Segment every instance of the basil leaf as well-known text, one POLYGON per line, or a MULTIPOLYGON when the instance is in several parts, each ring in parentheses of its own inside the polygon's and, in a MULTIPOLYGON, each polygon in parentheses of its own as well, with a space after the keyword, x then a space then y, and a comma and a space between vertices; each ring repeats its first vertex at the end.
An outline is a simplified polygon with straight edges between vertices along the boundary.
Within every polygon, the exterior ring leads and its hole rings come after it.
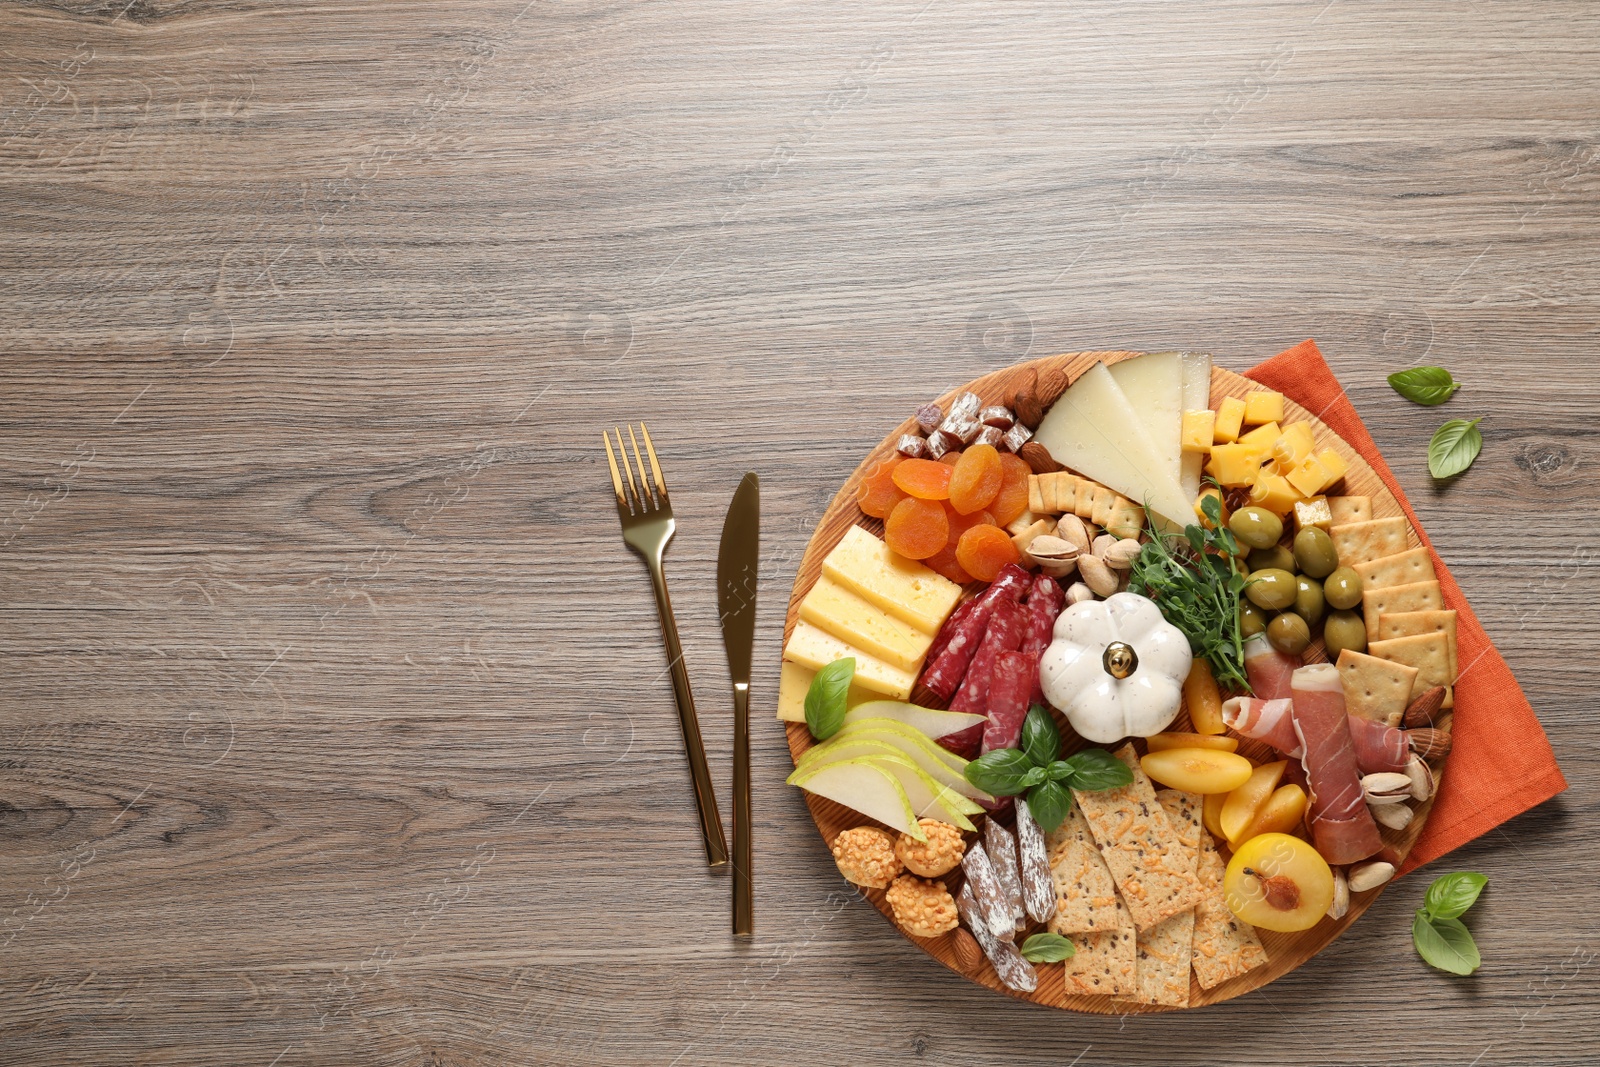
POLYGON ((998 749, 985 754, 967 764, 963 773, 968 781, 980 789, 997 796, 1013 796, 1023 791, 1027 786, 1024 780, 1030 771, 1035 769, 1030 760, 1018 749, 998 749))
POLYGON ((1048 778, 1053 781, 1069 781, 1075 774, 1073 767, 1065 761, 1058 760, 1051 763, 1048 769, 1048 778))
POLYGON ((1046 767, 1036 765, 1031 767, 1023 777, 1022 783, 1025 788, 1030 788, 1041 784, 1048 780, 1048 771, 1046 767))
POLYGON ((1067 762, 1074 772, 1069 783, 1073 788, 1085 791, 1099 791, 1116 788, 1130 784, 1133 779, 1131 770, 1112 754, 1102 749, 1090 748, 1081 751, 1068 758, 1067 762))
POLYGON ((1075 954, 1075 947, 1072 941, 1061 935, 1048 932, 1041 932, 1028 937, 1023 943, 1020 949, 1022 956, 1027 960, 1034 963, 1059 962, 1071 959, 1075 954))
POLYGON ((1060 734, 1052 716, 1043 706, 1036 704, 1028 711, 1022 724, 1020 736, 1020 748, 1036 767, 1047 767, 1059 756, 1061 744, 1060 734))
POLYGON ((847 712, 846 699, 854 675, 856 663, 854 657, 845 657, 831 662, 820 669, 813 678, 804 702, 805 719, 812 736, 819 741, 826 740, 842 727, 847 712))
POLYGON ((1436 406, 1445 402, 1462 387, 1446 369, 1435 366, 1422 366, 1390 374, 1387 380, 1397 393, 1406 399, 1423 406, 1436 406))
POLYGON ((1470 467, 1482 449, 1482 434, 1476 427, 1481 418, 1472 420, 1450 420, 1441 425, 1431 439, 1428 449, 1428 462, 1430 473, 1435 479, 1444 480, 1460 474, 1470 467))
POLYGON ((1072 795, 1065 785, 1055 781, 1048 781, 1032 788, 1026 798, 1030 813, 1043 831, 1048 833, 1057 829, 1070 811, 1072 803, 1072 795))
POLYGON ((1473 905, 1487 882, 1487 876, 1476 872, 1456 872, 1439 877, 1432 882, 1425 896, 1424 909, 1432 919, 1456 919, 1473 905))
POLYGON ((1430 966, 1459 975, 1470 975, 1481 965, 1481 957, 1469 930, 1456 918, 1430 919, 1425 910, 1418 909, 1413 924, 1414 943, 1419 954, 1430 966))

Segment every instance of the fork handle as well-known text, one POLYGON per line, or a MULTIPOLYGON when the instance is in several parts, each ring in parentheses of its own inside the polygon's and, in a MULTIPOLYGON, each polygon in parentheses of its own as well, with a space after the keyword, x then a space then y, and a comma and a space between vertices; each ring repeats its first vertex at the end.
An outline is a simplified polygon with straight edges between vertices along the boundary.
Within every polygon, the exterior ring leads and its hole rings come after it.
POLYGON ((649 560, 649 569, 665 640, 675 698, 691 772, 708 865, 715 868, 728 862, 727 846, 704 749, 689 681, 662 566, 659 560, 649 560))

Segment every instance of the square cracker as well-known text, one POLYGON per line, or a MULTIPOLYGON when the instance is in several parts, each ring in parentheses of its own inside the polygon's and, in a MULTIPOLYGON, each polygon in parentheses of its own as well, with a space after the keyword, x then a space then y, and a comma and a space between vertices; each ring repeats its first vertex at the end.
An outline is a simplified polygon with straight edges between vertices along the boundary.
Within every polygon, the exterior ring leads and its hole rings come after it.
POLYGON ((1028 480, 1028 491, 1029 497, 1028 510, 1037 515, 1043 515, 1049 512, 1050 508, 1044 498, 1045 480, 1045 475, 1029 475, 1028 480))
POLYGON ((1333 525, 1329 531, 1341 566, 1348 566, 1402 553, 1409 548, 1409 526, 1403 517, 1396 516, 1362 522, 1333 525))
POLYGON ((1389 614, 1433 610, 1443 610, 1444 604, 1439 582, 1435 580, 1387 587, 1382 589, 1371 589, 1363 591, 1363 609, 1369 642, 1380 639, 1378 632, 1379 620, 1383 614, 1389 614))
MULTIPOLYGON (((1178 913, 1137 934, 1136 977, 1138 988, 1132 998, 1142 1003, 1183 1006, 1189 1004, 1192 945, 1195 917, 1193 908, 1178 913)), ((1175 851, 1186 871, 1197 872, 1203 802, 1199 796, 1172 789, 1162 789, 1155 795, 1168 816, 1178 841, 1175 851)))
POLYGON ((1354 564, 1353 568, 1362 578, 1364 590, 1380 590, 1385 588, 1434 580, 1436 576, 1427 548, 1418 548, 1354 564))
POLYGON ((1065 935, 1102 932, 1106 930, 1133 927, 1132 919, 1118 895, 1111 873, 1099 851, 1091 841, 1068 840, 1050 854, 1050 867, 1057 898, 1056 912, 1047 924, 1050 932, 1065 935))
POLYGON ((1201 988, 1208 989, 1268 962, 1268 957, 1253 926, 1237 918, 1227 906, 1223 885, 1225 866, 1212 838, 1203 828, 1199 831, 1201 844, 1198 875, 1206 894, 1195 908, 1192 942, 1192 967, 1201 988))
POLYGON ((1201 894, 1192 859, 1186 862, 1181 844, 1167 814, 1155 797, 1153 786, 1141 768, 1131 743, 1114 753, 1130 768, 1134 779, 1129 785, 1110 790, 1073 792, 1137 928, 1144 930, 1179 912, 1192 908, 1201 894))
POLYGON ((1418 674, 1417 667, 1345 649, 1340 654, 1336 665, 1341 679, 1347 712, 1352 715, 1398 727, 1415 685, 1418 674))
POLYGON ((1347 524, 1368 521, 1373 518, 1370 496, 1345 495, 1326 497, 1334 524, 1347 524))
POLYGON ((1125 927, 1100 933, 1074 935, 1075 955, 1063 963, 1064 988, 1068 994, 1107 995, 1127 996, 1137 992, 1137 946, 1134 928, 1131 924, 1125 927))
POLYGON ((1445 634, 1449 644, 1450 669, 1452 676, 1458 675, 1459 669, 1457 642, 1457 612, 1453 610, 1417 611, 1379 614, 1377 639, 1384 640, 1437 632, 1445 634))
POLYGON ((1410 699, 1414 699, 1431 686, 1450 686, 1456 681, 1450 667, 1449 642, 1444 633, 1435 632, 1413 636, 1369 642, 1369 654, 1378 658, 1416 668, 1410 699))

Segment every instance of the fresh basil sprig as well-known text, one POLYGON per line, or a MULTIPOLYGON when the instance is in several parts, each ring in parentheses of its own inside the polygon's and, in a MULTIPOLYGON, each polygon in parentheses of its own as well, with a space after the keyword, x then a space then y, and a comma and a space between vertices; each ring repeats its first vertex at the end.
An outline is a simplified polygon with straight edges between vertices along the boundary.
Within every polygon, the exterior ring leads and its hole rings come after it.
POLYGON ((1072 958, 1075 954, 1075 945, 1071 940, 1059 934, 1048 932, 1043 932, 1027 937, 1019 950, 1026 960, 1036 963, 1061 962, 1072 958))
POLYGON ((805 718, 810 732, 816 740, 823 741, 837 733, 842 726, 847 712, 846 701, 855 670, 856 662, 854 657, 845 657, 830 662, 818 671, 810 684, 804 703, 805 718))
POLYGON ((1392 388, 1404 398, 1422 406, 1436 406, 1448 400, 1462 385, 1454 380, 1449 371, 1438 366, 1422 366, 1400 371, 1389 375, 1387 379, 1392 388))
POLYGON ((1128 785, 1133 777, 1128 767, 1105 750, 1085 749, 1064 760, 1057 759, 1060 749, 1060 734, 1050 714, 1042 705, 1032 705, 1024 720, 1020 735, 1021 748, 998 749, 985 754, 967 764, 964 773, 970 783, 995 796, 1014 796, 1026 793, 1029 810, 1040 827, 1047 832, 1055 830, 1070 811, 1072 802, 1070 789, 1097 791, 1128 785))
POLYGON ((1438 480, 1449 479, 1463 472, 1470 467, 1480 453, 1483 442, 1481 432, 1476 428, 1482 417, 1468 421, 1459 419, 1450 420, 1441 425, 1430 441, 1428 448, 1428 462, 1431 475, 1438 480))
POLYGON ((1459 975, 1470 975, 1481 965, 1481 957, 1471 933, 1459 918, 1476 900, 1487 882, 1486 876, 1476 872, 1457 872, 1437 878, 1429 887, 1422 908, 1415 913, 1413 928, 1414 945, 1422 959, 1435 968, 1459 975))

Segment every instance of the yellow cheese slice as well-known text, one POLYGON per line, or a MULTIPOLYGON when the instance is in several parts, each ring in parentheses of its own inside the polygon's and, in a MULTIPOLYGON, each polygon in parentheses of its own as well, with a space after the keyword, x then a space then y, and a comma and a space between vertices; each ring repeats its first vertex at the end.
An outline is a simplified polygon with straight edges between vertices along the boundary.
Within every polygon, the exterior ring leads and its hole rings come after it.
MULTIPOLYGON (((1212 370, 1210 354, 1184 351, 1181 356, 1183 364, 1183 384, 1182 397, 1183 407, 1189 411, 1207 411, 1209 415, 1212 370)), ((1186 500, 1192 500, 1199 494, 1204 456, 1202 451, 1184 452, 1180 462, 1180 487, 1186 500)), ((1207 420, 1207 452, 1214 432, 1214 413, 1207 420)))
POLYGON ((856 661, 854 681, 862 687, 901 701, 908 697, 915 680, 913 673, 891 665, 841 640, 802 620, 797 622, 784 651, 784 657, 814 671, 840 658, 854 657, 856 661))
MULTIPOLYGON (((786 659, 782 663, 780 676, 777 718, 781 721, 803 722, 805 718, 804 703, 816 671, 786 659)), ((846 701, 848 707, 881 697, 877 694, 852 683, 848 691, 846 701)))
POLYGON ((886 611, 931 636, 935 635, 961 596, 962 588, 923 565, 892 553, 883 541, 860 527, 852 526, 840 543, 823 561, 823 573, 870 603, 886 611))
POLYGON ((824 575, 802 601, 799 610, 800 618, 830 634, 904 670, 917 672, 932 641, 932 636, 863 599, 824 575))
POLYGON ((1154 352, 1108 365, 1111 375, 1136 413, 1155 452, 1174 481, 1181 479, 1181 425, 1183 410, 1183 356, 1177 352, 1154 352))

